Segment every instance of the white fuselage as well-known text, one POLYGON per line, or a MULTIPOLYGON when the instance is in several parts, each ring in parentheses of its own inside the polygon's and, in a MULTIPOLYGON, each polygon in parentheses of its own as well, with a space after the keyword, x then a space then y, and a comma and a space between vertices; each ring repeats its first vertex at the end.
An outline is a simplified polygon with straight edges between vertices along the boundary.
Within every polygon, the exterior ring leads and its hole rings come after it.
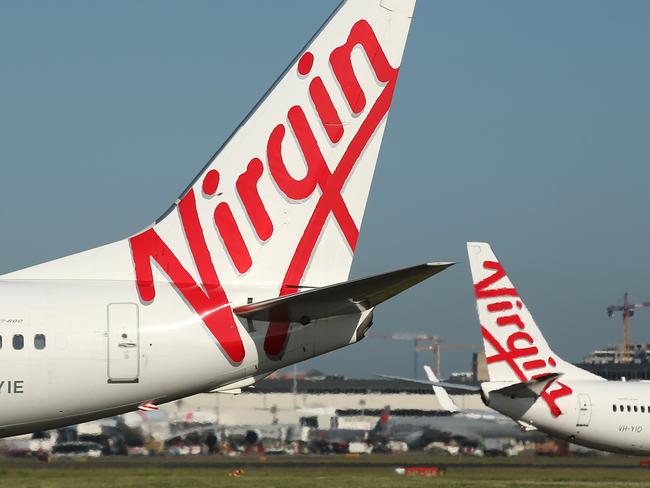
POLYGON ((486 395, 487 405, 519 422, 531 425, 554 437, 592 448, 620 453, 638 455, 650 455, 650 384, 642 382, 599 381, 579 380, 561 380, 573 390, 571 395, 563 398, 560 404, 562 411, 560 415, 554 417, 543 398, 512 398, 492 392, 486 395))
POLYGON ((17 281, 0 281, 0 370, 2 374, 0 381, 0 437, 48 429, 130 411, 147 402, 160 403, 238 383, 245 386, 279 368, 356 342, 371 320, 372 312, 312 322, 308 325, 292 324, 284 353, 280 360, 270 360, 262 351, 268 324, 241 320, 238 324, 246 352, 244 360, 236 366, 230 363, 199 317, 179 304, 177 291, 168 283, 156 283, 158 298, 171 306, 148 307, 134 300, 134 282, 84 281, 17 281))

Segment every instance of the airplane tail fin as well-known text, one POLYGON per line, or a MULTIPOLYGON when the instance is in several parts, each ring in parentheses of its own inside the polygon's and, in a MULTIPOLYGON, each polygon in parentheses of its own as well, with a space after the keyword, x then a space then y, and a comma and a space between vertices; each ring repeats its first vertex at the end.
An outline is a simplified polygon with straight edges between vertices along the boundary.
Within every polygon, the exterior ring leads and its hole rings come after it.
POLYGON ((188 233, 202 233, 222 283, 276 287, 281 295, 291 294, 301 287, 316 287, 344 281, 348 276, 397 79, 415 0, 346 0, 299 54, 264 97, 177 201, 169 212, 151 228, 131 239, 133 257, 158 251, 149 244, 156 234, 173 252, 192 251, 188 233))
MULTIPOLYGON (((133 258, 142 301, 149 301, 153 295, 145 285, 168 276, 174 281, 211 283, 221 302, 254 302, 347 280, 399 71, 415 0, 346 0, 338 8, 169 211, 159 222, 129 240, 133 258), (258 289, 254 296, 240 290, 258 289), (163 269, 152 271, 152 260, 163 269), (198 268, 197 280, 189 274, 198 268)), ((280 358, 286 344, 288 323, 271 323, 263 349, 270 358, 280 358)), ((227 353, 234 362, 244 356, 230 312, 224 309, 222 323, 227 320, 238 350, 227 353)))
POLYGON ((484 342, 489 376, 491 382, 526 382, 550 373, 561 373, 563 377, 573 379, 598 377, 563 360, 552 351, 521 297, 508 277, 503 267, 487 243, 469 242, 467 246, 476 300, 476 304, 484 342))
MULTIPOLYGON (((439 403, 443 410, 451 413, 455 413, 461 411, 461 410, 451 398, 444 387, 440 386, 432 385, 433 390, 439 403)), ((424 370, 429 381, 433 383, 439 382, 439 380, 429 365, 425 365, 424 370)))
POLYGON ((390 420, 390 406, 385 406, 383 410, 381 411, 380 416, 377 422, 371 431, 371 435, 385 434, 388 430, 388 424, 390 420))
MULTIPOLYGON (((398 76, 416 0, 345 0, 284 71, 270 89, 175 202, 154 224, 128 239, 2 276, 6 279, 132 280, 142 306, 156 306, 156 295, 168 282, 177 290, 177 306, 189 305, 201 318, 233 364, 242 362, 245 352, 239 329, 228 304, 250 303, 347 280, 398 76)), ((264 349, 269 357, 279 357, 286 342, 287 324, 271 324, 264 349)), ((158 175, 152 174, 148 184, 155 184, 158 175)))
MULTIPOLYGON (((133 265, 138 282, 163 281, 210 282, 227 290, 230 284, 268 288, 263 298, 290 294, 303 287, 318 287, 340 282, 348 278, 410 26, 416 0, 346 0, 341 3, 179 197, 154 224, 129 239, 5 275, 5 279, 133 279, 133 265)), ((158 175, 152 173, 149 184, 155 184, 158 175)))

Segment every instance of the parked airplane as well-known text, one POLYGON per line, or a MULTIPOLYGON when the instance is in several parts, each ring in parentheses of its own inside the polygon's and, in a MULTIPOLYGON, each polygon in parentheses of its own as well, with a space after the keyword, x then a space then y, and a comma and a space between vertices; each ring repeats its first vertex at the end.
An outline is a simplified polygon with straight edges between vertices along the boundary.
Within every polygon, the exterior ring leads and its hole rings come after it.
MULTIPOLYGON (((409 434, 405 439, 411 447, 423 446, 434 440, 436 434, 486 445, 487 441, 500 440, 506 441, 511 440, 525 441, 544 436, 540 434, 536 435, 524 429, 510 418, 497 412, 475 409, 460 408, 441 384, 450 385, 457 389, 467 389, 465 384, 441 383, 429 366, 425 364, 424 368, 428 381, 385 375, 380 375, 386 378, 408 382, 432 385, 433 391, 442 410, 437 417, 401 418, 394 418, 391 422, 391 433, 394 437, 399 430, 409 434)), ((471 385, 468 389, 475 390, 471 385)), ((494 442, 489 443, 494 446, 494 442)))
POLYGON ((342 3, 169 210, 152 225, 130 238, 0 277, 0 335, 5 343, 0 355, 1 437, 112 416, 140 408, 151 411, 159 404, 209 390, 232 391, 251 384, 279 368, 359 341, 371 325, 374 306, 448 267, 451 263, 426 264, 346 283, 413 12, 415 0, 349 0, 342 3))
MULTIPOLYGON (((554 437, 591 448, 627 454, 650 455, 650 438, 646 435, 650 427, 650 384, 642 382, 608 381, 561 359, 549 346, 523 301, 488 244, 471 242, 467 245, 490 381, 480 384, 480 392, 486 405, 512 418, 527 428, 536 428, 554 437)), ((443 382, 431 382, 438 386, 448 386, 443 382)))
POLYGON ((310 433, 310 449, 315 452, 346 452, 351 442, 365 442, 369 444, 373 444, 385 438, 388 431, 388 424, 390 417, 390 407, 386 406, 379 414, 377 420, 374 425, 363 428, 338 427, 326 429, 313 429, 310 433))

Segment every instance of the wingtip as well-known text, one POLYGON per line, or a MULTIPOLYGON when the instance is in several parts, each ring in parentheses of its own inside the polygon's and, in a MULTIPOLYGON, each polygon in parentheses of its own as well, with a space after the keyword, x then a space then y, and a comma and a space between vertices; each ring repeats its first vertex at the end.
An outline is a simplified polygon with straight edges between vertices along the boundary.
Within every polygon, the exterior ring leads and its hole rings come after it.
POLYGON ((427 265, 425 266, 433 267, 442 268, 446 269, 458 263, 455 262, 430 262, 425 264, 427 265))

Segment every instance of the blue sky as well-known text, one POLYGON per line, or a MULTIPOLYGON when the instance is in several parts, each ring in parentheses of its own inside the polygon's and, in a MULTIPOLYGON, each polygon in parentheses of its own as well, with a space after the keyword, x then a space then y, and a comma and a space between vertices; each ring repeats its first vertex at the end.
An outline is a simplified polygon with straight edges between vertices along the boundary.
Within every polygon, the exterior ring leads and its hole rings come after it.
MULTIPOLYGON (((355 277, 431 260, 457 260, 460 264, 379 308, 373 332, 410 331, 436 333, 450 343, 480 341, 465 253, 466 240, 490 240, 554 349, 568 360, 578 360, 593 348, 621 340, 620 319, 608 320, 604 309, 629 289, 633 300, 650 300, 648 185, 650 173, 650 3, 645 1, 441 1, 419 0, 352 270, 355 277)), ((0 274, 122 238, 144 227, 168 207, 338 3, 334 1, 218 2, 117 1, 104 3, 80 1, 0 1, 0 223, 0 274), (148 177, 155 168, 161 179, 152 186, 148 177)), ((360 377, 377 371, 408 375, 413 368, 410 344, 369 339, 357 345, 301 365, 360 377)), ((641 310, 633 320, 632 339, 650 342, 650 310, 641 310)), ((445 351, 442 372, 469 368, 470 352, 445 351)))

